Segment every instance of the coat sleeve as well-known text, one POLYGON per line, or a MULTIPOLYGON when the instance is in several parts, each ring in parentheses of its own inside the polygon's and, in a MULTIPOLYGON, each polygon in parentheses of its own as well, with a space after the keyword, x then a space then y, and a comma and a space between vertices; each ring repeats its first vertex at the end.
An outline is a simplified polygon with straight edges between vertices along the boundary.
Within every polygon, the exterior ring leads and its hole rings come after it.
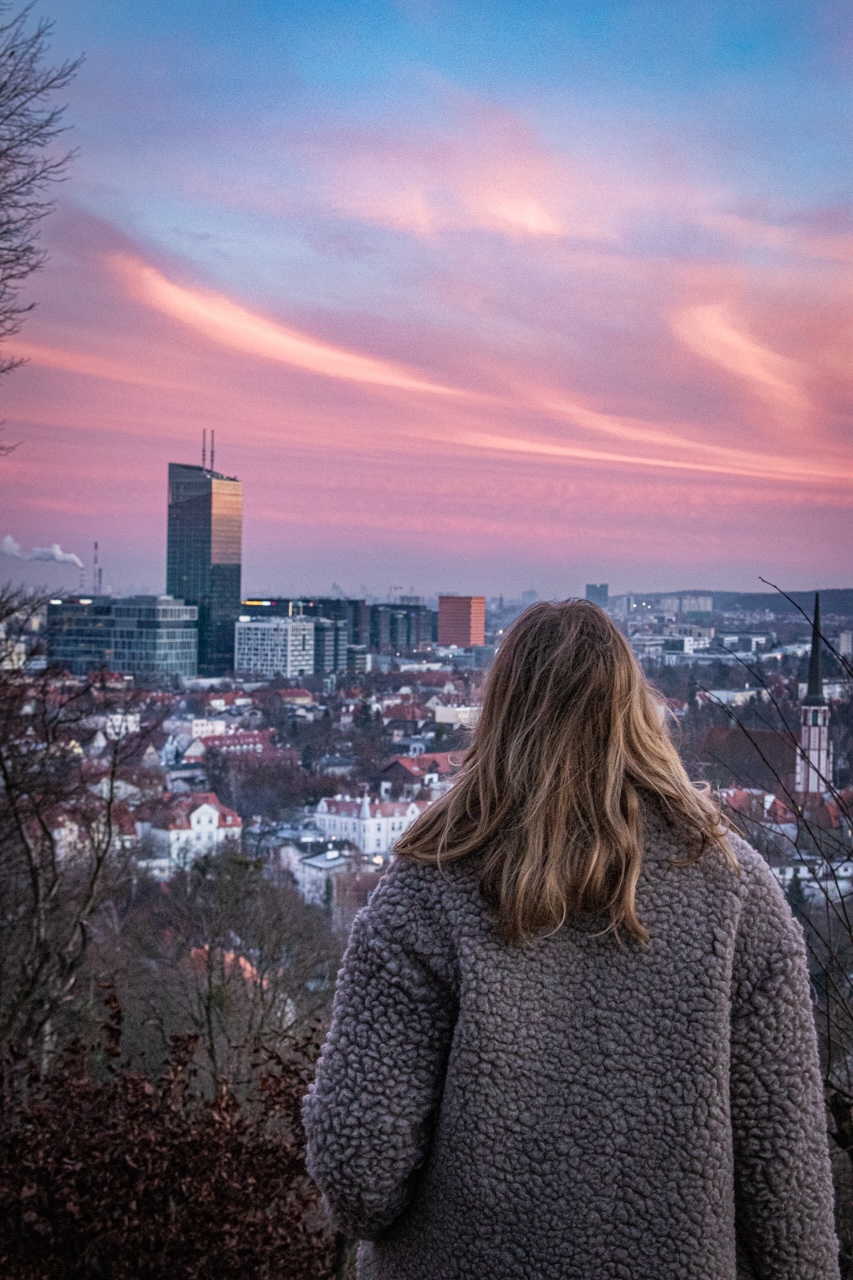
POLYGON ((824 1100, 812 1001, 803 935, 777 883, 759 855, 753 854, 754 862, 745 868, 748 890, 734 974, 730 1085, 738 1244, 747 1257, 757 1280, 837 1280, 839 1273, 824 1100))
POLYGON ((392 868, 355 922, 338 981, 330 1030, 321 1054, 314 1083, 303 1104, 308 1170, 322 1191, 336 1227, 352 1238, 374 1238, 390 1225, 410 1201, 416 1174, 428 1152, 432 1118, 441 1095, 456 1008, 441 931, 424 918, 423 894, 417 894, 419 867, 392 868))

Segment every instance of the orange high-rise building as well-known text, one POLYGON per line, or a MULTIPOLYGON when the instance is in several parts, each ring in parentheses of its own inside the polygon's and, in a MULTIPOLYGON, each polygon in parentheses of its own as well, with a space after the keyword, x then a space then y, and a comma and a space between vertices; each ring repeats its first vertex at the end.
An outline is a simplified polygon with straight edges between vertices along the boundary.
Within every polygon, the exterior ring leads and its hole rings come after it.
POLYGON ((484 646, 485 641, 485 597, 451 596, 439 596, 438 641, 439 645, 455 645, 462 647, 484 646))

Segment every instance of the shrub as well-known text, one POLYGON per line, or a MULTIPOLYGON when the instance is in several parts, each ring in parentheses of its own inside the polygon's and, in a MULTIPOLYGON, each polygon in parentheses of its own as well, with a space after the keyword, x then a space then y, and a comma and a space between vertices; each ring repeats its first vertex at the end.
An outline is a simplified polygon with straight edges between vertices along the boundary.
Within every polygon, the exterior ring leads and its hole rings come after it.
POLYGON ((333 1276, 336 1242, 326 1229, 315 1189, 306 1175, 299 1108, 316 1054, 316 1041, 290 1045, 286 1053, 264 1056, 253 1097, 242 1103, 224 1086, 211 1098, 197 1091, 193 1067, 194 1037, 176 1038, 166 1071, 156 1084, 127 1066, 116 1066, 119 1031, 114 1020, 100 1064, 78 1044, 59 1056, 48 1071, 8 1060, 0 1083, 0 1273, 9 1280, 234 1280, 323 1280, 333 1276))

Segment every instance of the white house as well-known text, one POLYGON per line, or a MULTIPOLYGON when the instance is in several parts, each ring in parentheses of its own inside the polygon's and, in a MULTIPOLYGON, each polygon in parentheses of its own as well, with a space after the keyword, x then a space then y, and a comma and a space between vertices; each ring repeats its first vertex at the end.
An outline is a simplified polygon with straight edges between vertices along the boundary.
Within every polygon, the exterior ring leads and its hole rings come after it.
POLYGON ((227 724, 224 718, 217 718, 195 717, 190 722, 190 740, 202 739, 208 737, 225 735, 227 728, 227 724))
POLYGON ((154 857, 149 860, 151 873, 167 878, 176 868, 189 866, 195 858, 215 852, 229 839, 240 840, 243 823, 239 815, 222 804, 214 793, 203 792, 170 796, 151 819, 149 833, 151 847, 154 857))
MULTIPOLYGON (((81 821, 73 812, 69 813, 60 810, 51 823, 51 835, 57 860, 64 861, 78 855, 91 856, 93 850, 106 840, 106 814, 100 814, 94 823, 81 821)), ((109 814, 110 828, 110 852, 132 851, 137 845, 137 829, 131 813, 123 803, 113 804, 109 814)))
POLYGON ((333 895, 332 881, 340 874, 351 874, 355 871, 379 873, 383 868, 385 860, 382 854, 376 854, 372 861, 366 862, 361 855, 344 842, 315 841, 284 844, 278 851, 280 867, 290 872, 304 900, 315 905, 330 906, 333 895))
POLYGON ((444 724, 453 728, 460 727, 470 728, 476 725, 480 711, 480 706, 449 706, 438 703, 434 707, 434 717, 436 724, 444 724))
POLYGON ((428 806, 428 802, 409 800, 404 801, 374 800, 365 795, 361 799, 342 796, 321 799, 315 812, 315 821, 318 828, 328 839, 345 839, 351 841, 361 852, 372 855, 389 853, 396 841, 428 806))
POLYGON ((126 737, 139 734, 141 726, 141 715, 135 712, 118 711, 109 713, 99 719, 103 723, 98 726, 103 728, 106 738, 111 741, 120 741, 126 737))

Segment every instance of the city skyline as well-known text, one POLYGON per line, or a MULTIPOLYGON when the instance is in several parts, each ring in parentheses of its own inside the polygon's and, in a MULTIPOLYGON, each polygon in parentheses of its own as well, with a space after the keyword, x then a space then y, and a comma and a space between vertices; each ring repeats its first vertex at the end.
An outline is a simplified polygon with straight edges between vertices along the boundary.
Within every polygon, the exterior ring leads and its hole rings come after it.
MULTIPOLYGON (((202 430, 216 431, 218 468, 242 478, 245 494, 243 582, 248 593, 292 596, 340 583, 346 594, 451 593, 581 595, 586 581, 609 580, 612 590, 762 590, 759 574, 797 590, 847 585, 853 476, 847 275, 853 250, 849 121, 853 99, 843 64, 853 45, 851 13, 835 3, 657 4, 490 4, 477 11, 442 0, 280 7, 254 0, 236 32, 224 5, 129 3, 111 12, 95 0, 55 0, 55 56, 87 55, 67 98, 77 157, 42 236, 49 263, 26 291, 39 304, 10 348, 29 361, 0 384, 7 438, 20 446, 0 463, 1 539, 83 558, 89 587, 92 543, 98 540, 105 582, 121 592, 165 590, 165 462, 199 463, 202 430)), ((0 575, 77 590, 74 564, 26 563, 12 554, 0 558, 0 575)))

